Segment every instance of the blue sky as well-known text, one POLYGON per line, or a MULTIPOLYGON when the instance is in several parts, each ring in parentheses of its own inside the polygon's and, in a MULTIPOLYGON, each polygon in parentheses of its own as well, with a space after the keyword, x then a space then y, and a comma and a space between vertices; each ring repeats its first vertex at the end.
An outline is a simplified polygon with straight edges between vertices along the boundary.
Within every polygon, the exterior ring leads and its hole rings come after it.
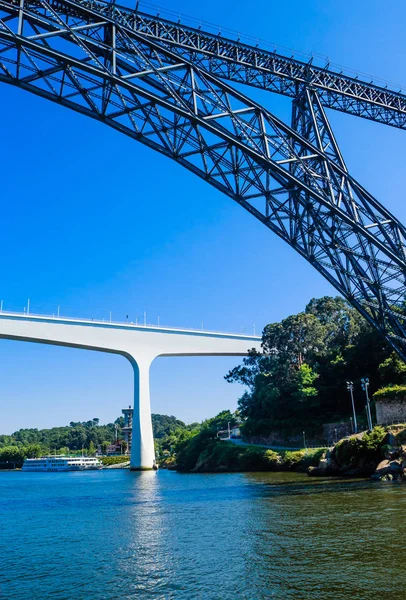
MULTIPOLYGON (((63 314, 107 319, 110 310, 116 320, 141 318, 145 310, 150 322, 187 327, 191 326, 230 331, 251 331, 254 322, 258 331, 266 324, 303 309, 309 298, 336 293, 311 267, 239 206, 173 162, 98 123, 3 83, 0 88, 2 116, 2 205, 0 263, 1 274, 0 293, 5 309, 22 310, 30 297, 32 312, 54 313, 59 305, 63 314)), ((315 52, 328 56, 332 62, 406 85, 404 31, 406 18, 400 10, 383 8, 381 2, 361 0, 357 2, 325 0, 279 2, 251 1, 249 11, 246 3, 216 0, 195 5, 182 0, 164 1, 159 6, 306 53, 315 52)), ((98 417, 104 422, 114 420, 132 400, 132 371, 124 358, 99 353, 4 341, 0 341, 0 433, 8 433, 20 427, 45 427, 98 417)), ((232 358, 160 358, 151 366, 152 411, 175 415, 186 421, 202 420, 224 408, 234 409, 242 388, 225 383, 222 376, 238 362, 232 358)), ((349 168, 361 183, 405 222, 404 180, 406 133, 333 112, 328 113, 349 168)), ((257 94, 269 109, 287 120, 290 114, 290 100, 270 94, 257 94)))

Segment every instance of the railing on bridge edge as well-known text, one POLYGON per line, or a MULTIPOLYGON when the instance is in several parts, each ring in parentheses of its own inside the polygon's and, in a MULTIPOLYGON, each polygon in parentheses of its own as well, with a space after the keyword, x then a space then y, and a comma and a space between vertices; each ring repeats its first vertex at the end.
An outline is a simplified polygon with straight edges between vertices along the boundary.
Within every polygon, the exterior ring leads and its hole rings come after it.
POLYGON ((65 316, 57 313, 49 314, 31 312, 26 310, 22 312, 5 310, 1 307, 0 312, 0 316, 11 316, 39 318, 42 319, 52 319, 64 321, 91 323, 109 325, 126 326, 136 328, 156 329, 172 331, 175 330, 179 331, 214 334, 226 334, 238 336, 255 337, 260 340, 262 337, 255 334, 255 328, 253 334, 244 330, 241 332, 207 329, 203 328, 199 329, 192 327, 182 327, 157 324, 142 322, 126 320, 124 321, 119 321, 111 319, 87 317, 89 318, 65 316))

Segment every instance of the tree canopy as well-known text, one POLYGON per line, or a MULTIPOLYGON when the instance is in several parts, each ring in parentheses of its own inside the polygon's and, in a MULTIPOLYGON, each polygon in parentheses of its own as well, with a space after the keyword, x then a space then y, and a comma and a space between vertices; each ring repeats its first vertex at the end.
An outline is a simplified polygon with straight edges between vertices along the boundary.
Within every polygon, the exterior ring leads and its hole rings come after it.
POLYGON ((152 423, 154 434, 154 439, 160 439, 172 433, 177 430, 186 428, 185 423, 172 416, 157 414, 152 413, 152 423))
MULTIPOLYGON (((0 435, 0 447, 27 448, 35 447, 42 454, 49 452, 64 450, 68 451, 79 451, 83 448, 93 455, 99 445, 106 451, 107 446, 115 441, 116 431, 116 424, 118 428, 118 434, 121 438, 121 429, 124 425, 124 420, 121 416, 112 423, 101 426, 98 418, 82 422, 70 422, 69 426, 56 427, 48 429, 21 429, 10 435, 0 435)), ((160 439, 178 430, 185 429, 186 425, 181 421, 172 416, 153 414, 152 419, 153 432, 156 439, 160 439)), ((26 451, 24 456, 29 457, 26 451)))
MULTIPOLYGON (((263 354, 252 351, 240 365, 231 370, 225 377, 227 381, 240 383, 247 388, 239 400, 240 413, 245 422, 244 429, 246 434, 267 433, 271 428, 314 425, 350 417, 351 405, 346 387, 346 381, 351 380, 359 388, 360 378, 369 376, 371 393, 383 385, 389 383, 406 383, 406 365, 391 350, 383 338, 342 297, 325 297, 311 300, 303 312, 288 317, 280 322, 267 325, 264 329, 262 337, 263 354)), ((364 395, 359 392, 356 396, 357 411, 361 413, 364 406, 364 395)))

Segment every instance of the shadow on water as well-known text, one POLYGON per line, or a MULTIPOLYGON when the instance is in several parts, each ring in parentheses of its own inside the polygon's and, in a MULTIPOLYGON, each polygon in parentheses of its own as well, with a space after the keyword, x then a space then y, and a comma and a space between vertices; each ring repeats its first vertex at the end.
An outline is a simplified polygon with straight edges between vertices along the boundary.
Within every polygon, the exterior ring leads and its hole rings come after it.
POLYGON ((245 476, 253 487, 253 492, 257 495, 263 496, 282 495, 304 495, 335 494, 343 492, 350 492, 379 489, 385 488, 402 486, 402 483, 385 483, 375 482, 369 479, 363 478, 352 479, 350 478, 335 478, 331 477, 327 478, 312 478, 304 474, 290 473, 276 473, 268 474, 270 478, 264 477, 264 473, 246 473, 245 476))
MULTIPOLYGON (((201 492, 201 486, 200 482, 203 477, 206 481, 205 494, 214 493, 222 489, 230 500, 239 495, 250 496, 258 498, 262 498, 277 496, 299 496, 334 495, 343 493, 368 492, 387 490, 394 491, 398 489, 406 491, 406 484, 402 482, 377 482, 367 478, 319 477, 311 477, 304 473, 299 473, 291 471, 271 472, 213 473, 200 474, 188 473, 175 473, 180 480, 186 479, 188 492, 197 491, 201 492), (242 485, 235 486, 236 480, 242 485), (197 486, 193 484, 195 477, 197 486)), ((165 473, 165 477, 169 474, 165 473)))

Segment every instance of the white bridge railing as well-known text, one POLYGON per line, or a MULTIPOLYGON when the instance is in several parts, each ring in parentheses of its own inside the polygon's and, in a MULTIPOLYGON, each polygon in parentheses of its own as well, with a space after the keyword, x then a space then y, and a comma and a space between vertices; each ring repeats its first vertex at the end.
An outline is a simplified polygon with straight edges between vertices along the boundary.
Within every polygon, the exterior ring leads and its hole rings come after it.
POLYGON ((64 314, 63 315, 59 305, 55 312, 42 313, 31 311, 29 301, 23 311, 16 311, 4 310, 4 305, 2 300, 0 303, 0 318, 9 316, 14 317, 21 317, 45 319, 59 319, 64 321, 89 323, 106 324, 139 328, 196 332, 202 332, 216 334, 225 333, 231 335, 253 337, 261 338, 256 333, 255 324, 250 332, 242 326, 241 332, 229 331, 223 330, 205 329, 202 322, 200 328, 192 327, 183 327, 167 325, 161 325, 159 316, 156 323, 148 322, 145 313, 142 319, 135 317, 135 320, 130 320, 128 316, 123 320, 116 320, 112 318, 112 313, 110 310, 108 318, 102 317, 97 318, 93 317, 77 317, 64 314))

